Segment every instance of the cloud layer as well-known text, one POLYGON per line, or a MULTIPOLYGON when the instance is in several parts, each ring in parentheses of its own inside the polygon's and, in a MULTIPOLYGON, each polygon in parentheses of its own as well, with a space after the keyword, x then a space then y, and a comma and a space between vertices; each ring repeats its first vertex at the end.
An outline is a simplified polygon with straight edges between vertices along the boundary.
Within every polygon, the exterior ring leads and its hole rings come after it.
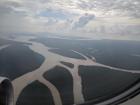
POLYGON ((123 36, 126 35, 131 36, 131 35, 135 36, 139 36, 140 34, 140 29, 139 31, 140 25, 140 1, 138 0, 85 0, 1 0, 0 3, 0 32, 28 32, 32 33, 41 32, 49 32, 53 33, 62 34, 62 33, 74 35, 75 33, 79 33, 79 34, 84 36, 88 35, 92 36, 93 35, 98 35, 102 36, 101 34, 106 35, 104 34, 109 35, 112 37, 116 37, 115 35, 123 36))

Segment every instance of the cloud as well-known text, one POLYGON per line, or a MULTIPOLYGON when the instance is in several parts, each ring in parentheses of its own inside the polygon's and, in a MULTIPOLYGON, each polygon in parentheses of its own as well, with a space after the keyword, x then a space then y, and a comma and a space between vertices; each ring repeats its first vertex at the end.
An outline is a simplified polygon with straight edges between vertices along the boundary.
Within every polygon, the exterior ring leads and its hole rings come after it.
POLYGON ((103 17, 110 16, 123 16, 138 17, 140 16, 140 1, 138 0, 93 0, 95 1, 91 0, 82 0, 82 2, 78 4, 79 8, 82 8, 80 9, 92 12, 100 11, 100 13, 97 13, 98 15, 103 17))
POLYGON ((83 15, 85 16, 81 16, 78 20, 78 21, 74 23, 73 29, 81 28, 85 26, 87 23, 88 25, 88 22, 92 21, 95 17, 95 15, 91 15, 86 13, 86 14, 83 15))
POLYGON ((85 35, 90 33, 91 35, 100 33, 105 34, 112 34, 112 37, 114 34, 118 34, 122 35, 126 34, 139 35, 140 33, 139 29, 140 23, 140 0, 0 0, 0 32, 33 32, 31 33, 42 32, 63 33, 81 33, 81 35, 85 35))
POLYGON ((30 16, 28 16, 28 12, 27 12, 23 10, 15 9, 17 7, 17 3, 15 6, 15 2, 11 2, 11 1, 9 2, 1 2, 0 5, 0 32, 12 33, 13 32, 33 32, 40 31, 37 29, 41 29, 38 27, 40 27, 38 23, 38 25, 34 25, 37 23, 33 23, 28 17, 30 16))

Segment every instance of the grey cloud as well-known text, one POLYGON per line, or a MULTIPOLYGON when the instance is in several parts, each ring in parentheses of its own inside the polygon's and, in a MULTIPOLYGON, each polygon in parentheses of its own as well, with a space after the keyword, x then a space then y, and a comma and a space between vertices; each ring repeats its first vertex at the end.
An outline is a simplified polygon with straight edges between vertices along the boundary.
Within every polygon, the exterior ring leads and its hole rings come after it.
POLYGON ((0 15, 2 16, 4 14, 11 13, 12 11, 10 7, 7 7, 0 5, 0 15))
POLYGON ((125 15, 138 18, 140 17, 140 0, 93 0, 95 1, 91 0, 88 0, 88 2, 83 1, 77 5, 80 7, 80 8, 88 10, 101 10, 106 14, 107 14, 111 11, 113 10, 117 12, 117 15, 122 15, 120 16, 124 15, 123 16, 125 15))
POLYGON ((4 1, 6 2, 0 2, 0 17, 2 17, 4 15, 10 15, 8 14, 15 15, 26 16, 27 15, 26 11, 23 10, 17 11, 16 8, 22 7, 21 4, 20 4, 16 2, 8 1, 4 1))
POLYGON ((50 2, 52 0, 36 0, 42 3, 50 2))
MULTIPOLYGON (((96 33, 101 33, 106 34, 110 33, 119 34, 130 34, 134 35, 135 34, 139 35, 140 31, 139 29, 140 25, 137 26, 131 25, 131 21, 129 27, 129 23, 124 26, 123 25, 126 22, 132 20, 130 19, 140 18, 140 0, 75 0, 56 0, 58 1, 52 0, 4 0, 0 0, 0 31, 8 32, 17 31, 25 32, 26 31, 30 32, 31 31, 35 32, 36 30, 39 31, 50 31, 59 33, 60 28, 67 27, 69 33, 70 31, 75 32, 73 31, 83 32, 83 29, 85 32, 96 33), (112 17, 112 23, 110 23, 111 20, 105 20, 105 18, 108 18, 112 15, 117 18, 113 19, 112 17), (124 17, 124 20, 119 20, 119 17, 124 17), (125 18, 129 18, 130 20, 125 20, 125 18), (98 14, 100 15, 101 13, 101 17, 99 16, 98 18, 98 14), (78 20, 76 19, 80 16, 81 16, 78 20), (69 1, 73 2, 72 3, 71 5, 69 1), (106 21, 103 24, 102 21, 106 21), (44 11, 47 9, 49 11, 44 11), (57 18, 61 18, 62 19, 57 19, 57 18), (124 23, 121 21, 126 21, 124 22, 124 23), (87 23, 91 22, 91 24, 87 23), (82 16, 80 15, 85 14, 82 16), (96 14, 96 19, 95 17, 96 14)), ((133 24, 134 24, 140 19, 136 19, 133 24)), ((68 32, 65 29, 64 32, 68 32)))
POLYGON ((102 25, 98 27, 96 27, 93 29, 88 31, 88 32, 96 34, 99 33, 105 35, 111 35, 109 34, 114 35, 116 36, 117 35, 127 36, 128 35, 135 36, 139 36, 140 31, 139 28, 140 30, 140 25, 125 25, 115 24, 111 26, 102 25))
POLYGON ((86 24, 95 18, 95 15, 85 14, 85 15, 80 17, 78 21, 74 23, 73 29, 80 28, 84 27, 86 24))
POLYGON ((6 1, 5 0, 4 5, 15 7, 21 7, 23 5, 21 3, 13 1, 6 1))
POLYGON ((16 10, 19 6, 20 5, 16 6, 18 5, 13 2, 7 2, 9 1, 4 2, 6 1, 2 2, 0 0, 0 32, 10 32, 8 33, 13 32, 31 32, 34 27, 28 19, 25 18, 28 17, 26 12, 23 10, 24 11, 20 10, 16 10), (13 8, 14 7, 16 8, 13 8))

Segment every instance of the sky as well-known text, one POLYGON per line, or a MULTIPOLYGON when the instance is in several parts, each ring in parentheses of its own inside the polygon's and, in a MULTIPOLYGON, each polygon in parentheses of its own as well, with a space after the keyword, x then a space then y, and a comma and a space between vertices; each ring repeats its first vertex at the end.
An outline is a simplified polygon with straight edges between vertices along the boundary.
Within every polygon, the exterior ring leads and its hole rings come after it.
POLYGON ((136 38, 136 39, 140 38, 140 0, 0 0, 0 33, 46 33, 55 33, 59 35, 80 36, 86 37, 90 37, 121 38, 123 37, 128 38, 136 38))

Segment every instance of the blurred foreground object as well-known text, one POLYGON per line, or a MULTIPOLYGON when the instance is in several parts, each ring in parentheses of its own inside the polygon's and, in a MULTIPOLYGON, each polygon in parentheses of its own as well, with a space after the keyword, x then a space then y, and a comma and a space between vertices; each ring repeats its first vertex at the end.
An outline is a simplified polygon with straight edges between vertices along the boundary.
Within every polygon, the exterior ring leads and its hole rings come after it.
POLYGON ((10 80, 4 77, 0 77, 0 105, 13 105, 13 88, 11 83, 10 80))

